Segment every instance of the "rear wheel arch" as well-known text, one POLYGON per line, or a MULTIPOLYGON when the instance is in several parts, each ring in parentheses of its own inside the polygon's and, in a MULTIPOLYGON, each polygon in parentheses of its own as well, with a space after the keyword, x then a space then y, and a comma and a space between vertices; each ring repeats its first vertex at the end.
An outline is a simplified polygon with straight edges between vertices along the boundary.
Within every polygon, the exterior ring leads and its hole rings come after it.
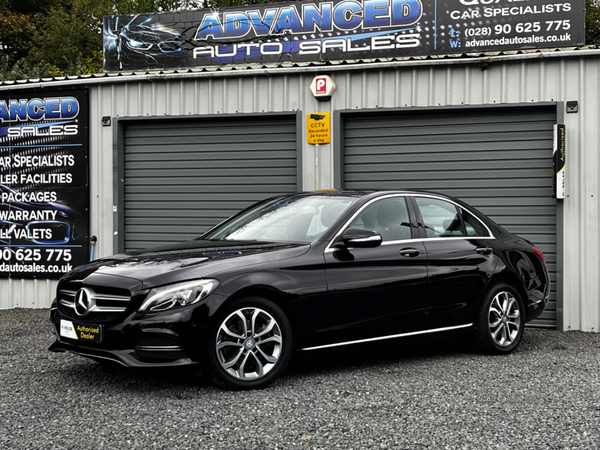
POLYGON ((520 297, 523 304, 523 315, 526 322, 527 320, 527 305, 528 295, 521 279, 516 274, 507 271, 503 271, 494 275, 490 280, 479 302, 478 307, 479 307, 488 291, 498 284, 504 283, 516 290, 520 297))

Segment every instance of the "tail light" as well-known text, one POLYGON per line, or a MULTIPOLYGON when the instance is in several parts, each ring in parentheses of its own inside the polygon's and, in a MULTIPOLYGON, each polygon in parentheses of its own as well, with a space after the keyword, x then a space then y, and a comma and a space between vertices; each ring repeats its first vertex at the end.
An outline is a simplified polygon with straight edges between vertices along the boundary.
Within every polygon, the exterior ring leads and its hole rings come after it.
POLYGON ((542 251, 538 249, 538 248, 534 246, 533 249, 534 252, 542 262, 545 266, 547 264, 546 261, 545 257, 542 251))

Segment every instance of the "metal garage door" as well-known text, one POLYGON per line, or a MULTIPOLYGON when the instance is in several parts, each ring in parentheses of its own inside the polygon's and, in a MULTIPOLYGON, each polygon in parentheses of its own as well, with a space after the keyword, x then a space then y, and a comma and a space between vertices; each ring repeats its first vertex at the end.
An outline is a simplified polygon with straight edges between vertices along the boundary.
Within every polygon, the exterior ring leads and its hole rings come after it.
POLYGON ((192 239, 237 211, 255 202, 276 194, 296 192, 298 188, 296 115, 265 115, 261 116, 223 117, 206 119, 143 121, 127 123, 124 132, 124 250, 137 249, 192 239))
POLYGON ((553 127, 556 122, 556 106, 524 106, 515 107, 424 110, 343 115, 344 138, 342 152, 341 185, 347 189, 384 189, 389 188, 422 189, 441 192, 457 197, 476 207, 505 228, 534 242, 545 253, 553 284, 550 304, 536 325, 556 326, 556 201, 551 198, 553 127))

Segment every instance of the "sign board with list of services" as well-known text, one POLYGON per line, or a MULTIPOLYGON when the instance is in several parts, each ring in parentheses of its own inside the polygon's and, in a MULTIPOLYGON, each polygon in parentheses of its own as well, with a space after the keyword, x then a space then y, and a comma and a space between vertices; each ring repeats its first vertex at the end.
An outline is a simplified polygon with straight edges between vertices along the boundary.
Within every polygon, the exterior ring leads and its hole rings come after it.
POLYGON ((89 211, 88 162, 89 144, 89 119, 88 90, 75 90, 13 91, 0 95, 0 277, 21 278, 58 278, 75 266, 88 261, 89 211))

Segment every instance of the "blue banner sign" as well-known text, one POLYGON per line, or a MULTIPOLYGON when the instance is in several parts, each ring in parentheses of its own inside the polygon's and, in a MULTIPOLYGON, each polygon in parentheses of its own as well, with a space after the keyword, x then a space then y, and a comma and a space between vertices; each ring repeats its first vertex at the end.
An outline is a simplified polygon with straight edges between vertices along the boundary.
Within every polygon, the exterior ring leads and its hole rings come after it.
POLYGON ((576 0, 564 2, 548 0, 335 0, 323 2, 300 1, 173 13, 112 16, 104 18, 104 58, 106 71, 189 68, 214 65, 347 60, 471 53, 575 46, 584 44, 585 0, 576 0))
POLYGON ((89 196, 88 173, 89 138, 88 90, 44 91, 13 91, 0 95, 0 277, 21 278, 58 278, 75 266, 88 261, 89 245, 89 196))

